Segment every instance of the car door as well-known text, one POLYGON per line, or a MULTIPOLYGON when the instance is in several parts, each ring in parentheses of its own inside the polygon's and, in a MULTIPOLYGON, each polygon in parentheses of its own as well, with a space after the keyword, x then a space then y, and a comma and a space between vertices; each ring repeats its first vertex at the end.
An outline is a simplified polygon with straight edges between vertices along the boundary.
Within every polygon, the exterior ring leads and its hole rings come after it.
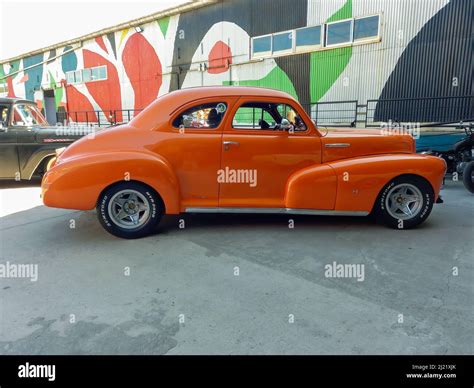
POLYGON ((33 123, 25 122, 25 114, 21 112, 24 112, 30 104, 18 103, 13 106, 12 116, 11 131, 16 137, 19 169, 22 179, 28 179, 30 176, 24 176, 24 169, 31 157, 42 145, 37 144, 36 137, 36 131, 33 123))
POLYGON ((227 112, 233 105, 238 97, 216 97, 193 101, 184 105, 171 115, 170 121, 172 141, 161 142, 156 152, 163 156, 171 163, 179 181, 182 211, 189 208, 212 207, 218 207, 218 193, 219 187, 216 176, 220 166, 222 139, 222 129, 227 118, 227 112))
MULTIPOLYGON (((285 207, 285 190, 287 182, 291 175, 300 170, 321 163, 321 144, 319 136, 311 123, 307 122, 308 118, 294 102, 278 98, 250 97, 241 97, 237 103, 232 113, 232 119, 228 119, 223 131, 222 143, 221 174, 219 181, 219 207, 234 207, 251 208, 255 207, 278 208, 285 207), (279 118, 272 116, 274 105, 283 105, 303 120, 303 129, 294 127, 291 131, 287 129, 283 130, 278 124, 279 118)), ((280 112, 280 122, 284 117, 284 112, 280 112)))
POLYGON ((0 107, 0 119, 2 122, 2 126, 0 130, 0 178, 15 178, 19 172, 17 141, 16 131, 11 128, 10 124, 11 104, 2 104, 0 107))

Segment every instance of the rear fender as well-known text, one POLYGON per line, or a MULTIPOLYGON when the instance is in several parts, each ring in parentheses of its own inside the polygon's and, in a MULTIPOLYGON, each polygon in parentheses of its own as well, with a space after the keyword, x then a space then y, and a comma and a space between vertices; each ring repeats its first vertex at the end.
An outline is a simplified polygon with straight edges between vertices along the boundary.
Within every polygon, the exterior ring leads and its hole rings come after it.
POLYGON ((67 160, 53 166, 46 174, 43 179, 43 199, 46 206, 82 210, 89 210, 94 208, 102 191, 109 186, 116 183, 130 180, 144 183, 151 187, 162 197, 167 214, 177 214, 180 210, 180 200, 179 183, 171 167, 167 161, 156 154, 140 152, 112 152, 81 156, 73 159, 67 160))

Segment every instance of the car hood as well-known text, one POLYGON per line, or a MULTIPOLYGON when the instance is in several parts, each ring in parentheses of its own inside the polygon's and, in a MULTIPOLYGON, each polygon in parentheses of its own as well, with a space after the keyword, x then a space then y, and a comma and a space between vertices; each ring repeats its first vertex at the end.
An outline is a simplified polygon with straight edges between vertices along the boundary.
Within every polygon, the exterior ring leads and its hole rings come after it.
POLYGON ((345 159, 361 156, 366 156, 391 153, 415 153, 415 140, 410 134, 400 134, 386 130, 376 129, 343 128, 345 129, 331 129, 321 138, 322 144, 322 162, 329 162, 334 160, 345 159))

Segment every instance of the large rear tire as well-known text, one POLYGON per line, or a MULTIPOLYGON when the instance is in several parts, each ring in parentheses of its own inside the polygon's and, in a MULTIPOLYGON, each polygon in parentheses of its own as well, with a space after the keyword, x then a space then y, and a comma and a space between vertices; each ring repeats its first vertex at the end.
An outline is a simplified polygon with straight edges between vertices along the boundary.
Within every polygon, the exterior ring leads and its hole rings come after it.
POLYGON ((118 237, 129 239, 133 239, 143 237, 152 233, 162 217, 163 211, 163 205, 161 199, 156 192, 147 186, 137 182, 121 182, 110 187, 103 192, 100 197, 97 204, 97 215, 100 222, 106 231, 118 237))
POLYGON ((375 204, 374 211, 378 220, 395 229, 408 229, 416 227, 427 219, 432 210, 434 202, 434 193, 430 184, 424 179, 420 177, 411 175, 397 177, 389 182, 382 190, 375 204))
POLYGON ((467 163, 463 171, 463 182, 466 189, 472 193, 474 193, 474 161, 470 161, 472 162, 467 163))

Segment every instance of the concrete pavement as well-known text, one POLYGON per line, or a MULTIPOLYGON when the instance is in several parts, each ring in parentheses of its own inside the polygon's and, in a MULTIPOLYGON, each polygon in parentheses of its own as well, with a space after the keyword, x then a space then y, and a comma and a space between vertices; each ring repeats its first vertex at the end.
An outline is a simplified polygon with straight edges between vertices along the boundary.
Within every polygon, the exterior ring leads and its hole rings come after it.
POLYGON ((102 231, 94 212, 78 212, 42 207, 38 201, 39 188, 1 185, 0 264, 37 264, 38 280, 34 282, 27 278, 0 278, 0 354, 473 354, 474 254, 474 196, 466 191, 460 182, 449 182, 443 192, 445 204, 436 206, 429 220, 418 229, 406 231, 391 230, 363 218, 197 215, 165 218, 157 235, 138 240, 121 240, 102 231), (344 264, 364 264, 365 279, 325 277, 325 266, 334 262, 344 264), (288 227, 289 217, 295 221, 294 229, 288 227), (185 223, 184 229, 179 228, 181 218, 185 223))

